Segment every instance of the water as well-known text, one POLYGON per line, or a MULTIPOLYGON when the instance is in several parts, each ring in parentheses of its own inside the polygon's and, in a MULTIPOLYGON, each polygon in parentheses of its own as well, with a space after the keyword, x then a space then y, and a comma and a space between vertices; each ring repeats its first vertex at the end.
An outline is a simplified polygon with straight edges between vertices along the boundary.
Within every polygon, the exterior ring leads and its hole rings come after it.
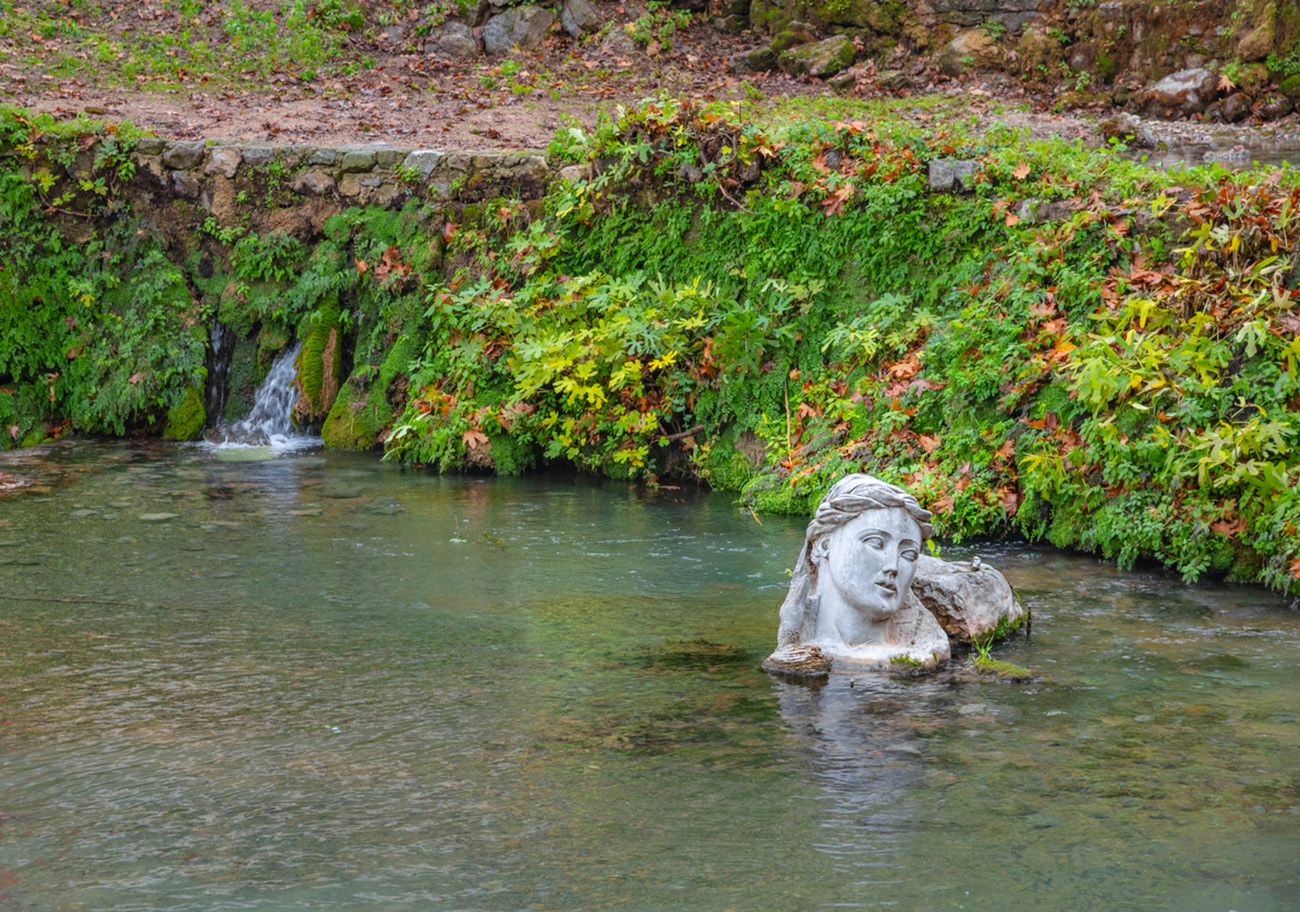
POLYGON ((1158 572, 1121 573, 1095 560, 1022 546, 943 549, 953 560, 975 554, 1004 569, 1034 613, 1034 633, 994 652, 1044 674, 1038 684, 1014 687, 949 673, 915 682, 843 677, 820 689, 775 682, 757 668, 775 636, 777 606, 804 523, 738 511, 728 497, 588 481, 443 478, 386 466, 367 456, 313 453, 233 464, 200 447, 74 442, 0 456, 0 468, 32 482, 21 496, 0 500, 0 902, 17 910, 814 909, 1291 910, 1300 880, 1300 617, 1280 599, 1256 589, 1183 584, 1158 572))
POLYGON ((296 377, 295 360, 303 345, 299 342, 277 355, 262 385, 257 391, 252 409, 247 417, 231 425, 222 425, 208 430, 204 436, 207 441, 223 449, 240 448, 244 453, 226 453, 226 459, 251 460, 321 445, 319 439, 297 433, 293 423, 293 412, 299 394, 293 384, 296 377))

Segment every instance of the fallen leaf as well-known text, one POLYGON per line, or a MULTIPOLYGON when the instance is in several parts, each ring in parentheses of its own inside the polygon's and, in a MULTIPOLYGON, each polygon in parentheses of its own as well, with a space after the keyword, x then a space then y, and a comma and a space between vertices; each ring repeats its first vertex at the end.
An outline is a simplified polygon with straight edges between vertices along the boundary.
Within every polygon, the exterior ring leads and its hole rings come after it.
POLYGON ((1026 162, 1021 161, 1012 171, 1012 175, 1018 180, 1023 180, 1027 177, 1031 170, 1031 166, 1026 162))

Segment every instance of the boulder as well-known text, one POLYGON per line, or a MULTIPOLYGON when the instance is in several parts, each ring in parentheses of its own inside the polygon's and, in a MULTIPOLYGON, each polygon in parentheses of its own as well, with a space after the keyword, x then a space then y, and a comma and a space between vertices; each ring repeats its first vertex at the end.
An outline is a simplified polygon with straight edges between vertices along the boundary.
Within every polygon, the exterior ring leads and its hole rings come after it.
POLYGON ((598 31, 602 24, 600 15, 595 6, 587 0, 565 0, 560 18, 561 25, 568 34, 575 40, 586 34, 598 31))
POLYGON ((1209 70, 1202 67, 1181 70, 1163 78, 1137 95, 1134 100, 1137 108, 1145 116, 1168 118, 1191 115, 1201 113, 1214 99, 1217 89, 1217 77, 1209 70))
POLYGON ((946 46, 940 57, 939 68, 946 76, 955 77, 972 67, 983 69, 997 68, 1004 56, 994 40, 981 29, 969 29, 961 32, 946 46))
POLYGON ((777 69, 777 62, 776 55, 771 48, 761 48, 739 53, 732 56, 728 61, 732 72, 738 74, 750 74, 762 72, 769 72, 777 69))
POLYGON ((539 45, 555 21, 555 13, 542 7, 529 6, 512 8, 488 20, 482 31, 484 48, 488 54, 497 55, 503 54, 516 46, 522 50, 531 50, 539 45))
POLYGON ((793 47, 815 42, 817 39, 812 27, 798 21, 790 23, 788 27, 778 33, 773 39, 771 47, 774 52, 778 54, 793 47))
POLYGON ((981 169, 978 161, 972 161, 949 159, 936 159, 929 162, 928 175, 928 184, 931 192, 971 191, 974 187, 974 179, 981 169))
POLYGON ((162 161, 167 167, 179 170, 188 170, 196 167, 204 160, 205 144, 201 142, 175 142, 169 143, 162 154, 162 161))
POLYGON ((1248 33, 1240 39, 1237 45, 1237 57, 1243 62, 1250 62, 1261 61, 1268 57, 1273 51, 1274 38, 1273 31, 1269 26, 1261 25, 1248 33))
POLYGON ((1293 109, 1293 105, 1290 99, 1279 93, 1271 93, 1262 97, 1255 105, 1253 113, 1262 120, 1268 121, 1280 119, 1291 113, 1293 109))
POLYGON ((982 639, 993 634, 1004 635, 1022 626, 1027 614, 1019 603, 1010 585, 999 571, 981 563, 978 558, 971 562, 948 562, 924 555, 918 559, 912 585, 912 592, 926 609, 932 613, 951 640, 969 643, 975 638, 982 639))
POLYGON ((470 28, 462 22, 448 22, 433 33, 426 46, 435 54, 441 57, 459 61, 468 61, 477 57, 479 53, 479 45, 470 28))
POLYGON ((1131 114, 1121 114, 1115 117, 1104 119, 1098 124, 1097 131, 1102 138, 1108 142, 1112 140, 1124 143, 1131 148, 1155 149, 1159 143, 1153 131, 1136 116, 1131 114))
POLYGON ((1238 123, 1251 115, 1254 100, 1242 92, 1236 92, 1229 96, 1221 102, 1220 110, 1224 121, 1228 123, 1238 123))
POLYGON ((831 76, 851 66, 854 60, 856 53, 852 40, 843 34, 825 40, 797 46, 780 54, 778 58, 778 65, 781 70, 791 75, 808 75, 818 77, 831 76))
POLYGON ((232 146, 218 146, 211 150, 209 161, 204 174, 219 174, 228 179, 233 179, 242 160, 242 154, 239 148, 232 146))

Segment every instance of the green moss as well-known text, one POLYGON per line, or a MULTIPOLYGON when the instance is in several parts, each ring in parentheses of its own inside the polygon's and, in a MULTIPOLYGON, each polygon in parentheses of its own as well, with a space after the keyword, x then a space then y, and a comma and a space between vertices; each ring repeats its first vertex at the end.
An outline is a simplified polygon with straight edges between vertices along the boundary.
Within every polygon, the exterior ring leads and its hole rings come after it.
POLYGON ((533 468, 536 462, 536 448, 528 441, 514 438, 506 434, 489 434, 489 441, 492 456, 497 474, 510 476, 521 475, 533 468))
POLYGON ((294 411, 311 422, 328 416, 337 394, 342 366, 342 340, 337 293, 328 297, 325 304, 310 318, 302 348, 295 362, 301 401, 294 411))
POLYGON ((977 657, 973 662, 973 666, 978 673, 995 677, 1001 680, 1020 683, 1031 681, 1039 675, 1027 668, 1004 661, 983 657, 977 657))
POLYGON ((202 388, 197 386, 191 386, 186 390, 181 402, 167 412, 162 434, 165 439, 178 440, 192 440, 197 438, 205 427, 206 417, 202 388))
POLYGON ((335 399, 321 430, 322 439, 326 448, 346 450, 370 450, 380 445, 379 437, 393 419, 393 409, 385 400, 382 389, 376 388, 368 392, 360 390, 350 381, 343 385, 335 399))

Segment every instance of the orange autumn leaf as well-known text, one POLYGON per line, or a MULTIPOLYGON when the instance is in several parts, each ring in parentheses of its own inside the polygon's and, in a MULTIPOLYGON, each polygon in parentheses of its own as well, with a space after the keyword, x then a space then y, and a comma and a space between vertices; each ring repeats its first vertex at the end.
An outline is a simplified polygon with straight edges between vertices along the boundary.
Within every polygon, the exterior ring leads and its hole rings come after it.
POLYGON ((1024 180, 1030 172, 1031 166, 1026 162, 1021 161, 1012 171, 1012 175, 1018 180, 1024 180))

